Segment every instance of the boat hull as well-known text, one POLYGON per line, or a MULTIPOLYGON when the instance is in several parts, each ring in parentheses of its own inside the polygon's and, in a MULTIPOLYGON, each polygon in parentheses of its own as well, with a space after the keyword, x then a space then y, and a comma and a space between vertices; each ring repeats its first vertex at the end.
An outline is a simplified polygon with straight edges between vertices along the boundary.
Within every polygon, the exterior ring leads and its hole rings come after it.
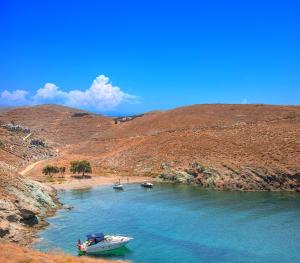
POLYGON ((123 187, 121 186, 114 186, 113 189, 118 190, 123 190, 123 187))
POLYGON ((116 250, 126 245, 129 241, 125 241, 125 242, 114 244, 109 244, 101 245, 97 246, 97 244, 93 246, 87 248, 86 253, 87 254, 93 255, 98 254, 103 254, 108 253, 114 250, 116 250))
POLYGON ((114 184, 113 187, 113 189, 118 190, 123 190, 123 185, 121 184, 114 184))
POLYGON ((151 184, 141 184, 142 187, 147 188, 153 188, 153 185, 151 184))
POLYGON ((104 240, 97 243, 96 244, 88 245, 87 241, 82 245, 79 244, 79 253, 82 254, 104 254, 120 248, 125 246, 129 241, 133 239, 132 237, 116 236, 114 236, 106 235, 104 240))

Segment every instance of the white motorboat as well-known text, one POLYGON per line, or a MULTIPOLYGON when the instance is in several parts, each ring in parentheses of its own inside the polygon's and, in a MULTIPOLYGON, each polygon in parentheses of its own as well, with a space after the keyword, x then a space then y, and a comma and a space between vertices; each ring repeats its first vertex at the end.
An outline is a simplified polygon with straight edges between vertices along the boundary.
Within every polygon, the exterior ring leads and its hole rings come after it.
POLYGON ((140 185, 145 188, 153 188, 153 184, 149 182, 145 182, 147 181, 144 182, 140 185))
POLYGON ((82 245, 78 239, 78 247, 79 253, 80 255, 87 254, 99 254, 114 250, 122 247, 126 245, 129 241, 133 239, 132 237, 121 236, 117 235, 105 235, 102 233, 94 233, 96 234, 91 234, 87 235, 87 239, 82 245))
POLYGON ((119 183, 116 183, 113 185, 113 189, 119 190, 123 190, 123 185, 119 183))

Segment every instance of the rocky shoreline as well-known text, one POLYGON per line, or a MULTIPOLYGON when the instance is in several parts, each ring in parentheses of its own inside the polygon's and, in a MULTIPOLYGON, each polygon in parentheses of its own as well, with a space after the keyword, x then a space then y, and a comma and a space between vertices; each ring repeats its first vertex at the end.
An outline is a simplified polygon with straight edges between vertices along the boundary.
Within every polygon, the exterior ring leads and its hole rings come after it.
POLYGON ((289 172, 277 170, 271 171, 265 168, 247 166, 249 167, 233 168, 227 165, 223 165, 223 169, 217 169, 199 164, 195 162, 191 164, 188 168, 182 169, 175 169, 170 167, 167 163, 163 163, 162 166, 163 172, 158 176, 159 180, 178 183, 193 184, 199 185, 208 188, 219 190, 229 190, 252 191, 291 191, 300 192, 300 173, 296 171, 289 172))
POLYGON ((23 245, 28 246, 35 240, 36 234, 39 230, 47 225, 46 218, 55 214, 55 213, 61 206, 56 194, 57 194, 55 189, 51 187, 29 179, 20 175, 15 172, 4 168, 0 166, 1 179, 0 184, 1 195, 0 202, 0 217, 1 221, 0 226, 0 236, 1 240, 9 241, 23 245))

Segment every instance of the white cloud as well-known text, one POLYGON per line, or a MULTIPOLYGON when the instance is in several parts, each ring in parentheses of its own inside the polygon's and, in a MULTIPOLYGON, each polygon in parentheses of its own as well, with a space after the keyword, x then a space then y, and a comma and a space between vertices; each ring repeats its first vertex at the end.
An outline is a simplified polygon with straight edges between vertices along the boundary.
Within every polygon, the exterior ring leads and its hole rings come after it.
POLYGON ((55 85, 55 84, 50 83, 46 83, 43 88, 37 90, 36 95, 35 93, 34 99, 38 101, 41 100, 45 100, 58 98, 62 98, 67 96, 67 93, 64 92, 58 89, 60 88, 55 85))
POLYGON ((109 78, 103 75, 99 75, 93 82, 90 88, 83 90, 76 90, 64 91, 54 84, 52 83, 46 83, 43 88, 38 89, 34 95, 32 96, 30 100, 27 100, 26 97, 28 93, 25 91, 18 90, 11 92, 5 91, 1 94, 1 98, 4 97, 12 104, 18 101, 21 102, 26 102, 26 104, 53 103, 59 103, 74 107, 85 108, 103 111, 107 110, 111 110, 115 108, 119 105, 124 102, 130 103, 132 104, 138 101, 137 97, 126 93, 118 87, 114 86, 109 82, 109 78))
POLYGON ((28 92, 24 90, 16 90, 11 92, 6 90, 4 90, 0 95, 0 106, 11 106, 15 105, 26 104, 28 103, 27 99, 26 95, 27 97, 28 92))
POLYGON ((114 108, 123 102, 133 103, 137 101, 137 97, 128 94, 124 92, 118 87, 114 86, 109 82, 109 78, 103 75, 99 75, 93 82, 90 88, 84 91, 76 90, 72 90, 68 92, 66 98, 66 104, 72 106, 80 105, 82 107, 86 107, 88 106, 98 110, 108 110, 114 108))

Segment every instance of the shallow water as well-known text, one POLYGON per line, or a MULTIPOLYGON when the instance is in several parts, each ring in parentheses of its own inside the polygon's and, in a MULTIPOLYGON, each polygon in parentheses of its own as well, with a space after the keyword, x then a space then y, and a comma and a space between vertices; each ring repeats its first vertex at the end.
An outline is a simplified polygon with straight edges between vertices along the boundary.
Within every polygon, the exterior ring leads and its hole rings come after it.
POLYGON ((40 232, 40 241, 34 246, 41 250, 59 248, 71 254, 77 254, 77 239, 84 239, 85 233, 98 232, 133 235, 134 240, 127 245, 127 249, 120 250, 117 255, 107 257, 114 259, 131 260, 135 262, 207 262, 300 262, 300 194, 294 193, 266 193, 220 192, 202 189, 198 187, 167 184, 156 184, 153 189, 143 189, 137 184, 125 185, 125 191, 116 192, 109 185, 82 190, 73 190, 60 193, 61 202, 75 207, 70 211, 62 210, 54 217, 48 219, 50 226, 40 232))

